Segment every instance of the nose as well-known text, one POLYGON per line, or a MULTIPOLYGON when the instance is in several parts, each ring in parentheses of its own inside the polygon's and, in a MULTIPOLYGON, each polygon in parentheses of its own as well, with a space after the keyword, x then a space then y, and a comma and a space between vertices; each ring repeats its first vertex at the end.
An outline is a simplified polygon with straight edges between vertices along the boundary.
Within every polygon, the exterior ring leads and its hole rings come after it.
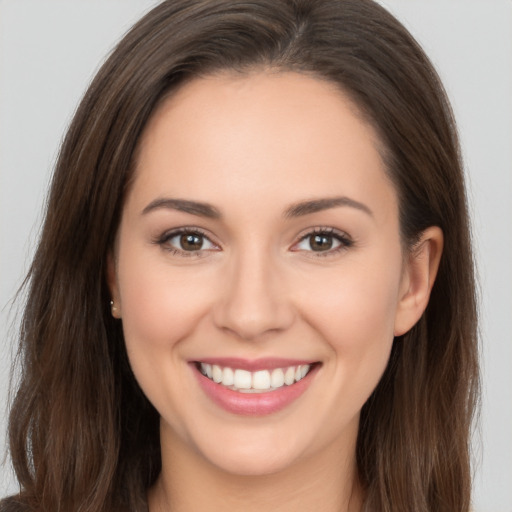
POLYGON ((288 296, 288 292, 283 273, 268 255, 248 251, 230 264, 222 285, 214 310, 214 321, 217 327, 233 334, 240 339, 253 341, 262 338, 265 334, 287 330, 293 322, 295 314, 294 309, 288 296))

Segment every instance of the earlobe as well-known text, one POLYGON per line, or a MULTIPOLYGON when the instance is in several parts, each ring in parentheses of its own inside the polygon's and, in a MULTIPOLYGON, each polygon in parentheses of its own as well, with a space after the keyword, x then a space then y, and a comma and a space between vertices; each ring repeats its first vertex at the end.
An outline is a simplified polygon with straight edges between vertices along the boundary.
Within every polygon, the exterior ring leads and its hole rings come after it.
POLYGON ((112 316, 117 319, 121 319, 121 308, 118 289, 117 278, 116 266, 114 254, 111 250, 107 256, 107 265, 106 274, 107 284, 110 291, 111 299, 110 303, 111 311, 112 316))
POLYGON ((431 292, 438 270, 443 248, 443 232, 439 227, 433 226, 426 229, 422 234, 417 244, 410 250, 405 266, 395 320, 394 335, 399 336, 404 334, 416 324, 427 307, 431 292))

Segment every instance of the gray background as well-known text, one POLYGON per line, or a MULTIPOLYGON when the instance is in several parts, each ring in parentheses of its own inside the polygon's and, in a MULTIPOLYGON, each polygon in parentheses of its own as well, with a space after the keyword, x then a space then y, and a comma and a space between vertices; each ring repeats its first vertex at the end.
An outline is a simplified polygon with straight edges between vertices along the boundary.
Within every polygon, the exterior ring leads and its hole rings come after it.
MULTIPOLYGON (((476 512, 512 512, 512 231, 512 0, 382 0, 384 4, 399 17, 418 39, 437 66, 451 98, 459 125, 466 166, 481 289, 482 366, 484 387, 481 427, 474 441, 476 463, 474 505, 476 512)), ((10 362, 13 356, 12 334, 16 323, 16 310, 10 302, 26 271, 39 230, 44 196, 61 137, 88 82, 111 47, 137 18, 156 2, 146 0, 0 0, 0 354, 0 455, 5 451, 5 420, 10 362)), ((15 490, 9 464, 0 465, 0 496, 15 490)))

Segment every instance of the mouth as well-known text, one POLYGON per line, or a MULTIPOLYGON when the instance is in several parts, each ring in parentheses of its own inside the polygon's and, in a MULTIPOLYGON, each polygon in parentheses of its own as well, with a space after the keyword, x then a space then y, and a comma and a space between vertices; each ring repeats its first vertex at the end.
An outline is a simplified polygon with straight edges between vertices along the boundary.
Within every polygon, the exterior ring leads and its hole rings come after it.
POLYGON ((247 416, 261 416, 274 413, 286 408, 304 394, 312 383, 322 364, 318 362, 277 359, 264 359, 256 361, 249 361, 232 358, 190 361, 197 380, 205 394, 213 403, 230 413, 247 416))
POLYGON ((196 366, 203 376, 220 385, 230 390, 245 393, 262 393, 275 391, 287 386, 291 386, 305 378, 315 364, 301 364, 270 369, 263 369, 251 372, 249 370, 227 366, 223 366, 202 362, 195 362, 196 366))

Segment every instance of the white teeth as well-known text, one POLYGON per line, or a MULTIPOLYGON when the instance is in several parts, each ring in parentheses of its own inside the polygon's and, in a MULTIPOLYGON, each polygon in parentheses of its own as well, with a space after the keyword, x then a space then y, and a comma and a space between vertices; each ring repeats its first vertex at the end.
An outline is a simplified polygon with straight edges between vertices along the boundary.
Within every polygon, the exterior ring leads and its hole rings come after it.
POLYGON ((271 385, 271 380, 269 371, 265 370, 260 370, 262 371, 257 371, 253 373, 252 378, 252 388, 255 389, 261 390, 265 389, 269 389, 271 385))
POLYGON ((291 367, 287 368, 285 373, 284 376, 284 381, 286 385, 292 385, 295 381, 295 369, 294 367, 291 367))
POLYGON ((232 390, 238 391, 238 392, 246 394, 256 394, 261 393, 265 391, 271 391, 270 389, 260 390, 252 388, 248 389, 238 389, 232 388, 232 390))
POLYGON ((282 369, 278 368, 278 369, 273 370, 271 376, 271 387, 276 388, 282 387, 284 385, 285 381, 285 377, 284 373, 282 369))
POLYGON ((289 386, 299 381, 307 375, 310 369, 310 365, 304 365, 292 366, 284 368, 277 368, 273 370, 261 370, 253 372, 240 369, 234 369, 227 367, 222 368, 218 365, 213 365, 206 363, 200 363, 199 368, 202 374, 208 377, 216 383, 230 388, 230 389, 246 393, 255 393, 267 391, 273 391, 282 387, 285 385, 289 386))
POLYGON ((212 379, 212 368, 210 364, 206 363, 201 363, 201 370, 204 375, 208 376, 208 378, 212 379))
POLYGON ((239 389, 251 389, 252 379, 251 372, 245 370, 237 369, 234 372, 234 386, 239 389))
POLYGON ((228 367, 225 367, 223 371, 222 384, 226 386, 232 386, 234 383, 234 373, 232 369, 228 367))
POLYGON ((219 366, 215 365, 213 365, 212 368, 212 377, 214 382, 219 383, 223 380, 223 371, 219 366))

